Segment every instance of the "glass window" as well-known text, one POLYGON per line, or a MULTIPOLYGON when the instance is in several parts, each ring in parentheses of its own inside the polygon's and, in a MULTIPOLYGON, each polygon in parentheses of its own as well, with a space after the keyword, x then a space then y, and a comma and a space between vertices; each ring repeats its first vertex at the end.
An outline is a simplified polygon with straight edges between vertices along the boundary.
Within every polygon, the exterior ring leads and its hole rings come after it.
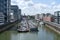
POLYGON ((60 13, 59 11, 59 15, 60 17, 60 13))
POLYGON ((59 15, 55 12, 54 15, 57 16, 59 15))

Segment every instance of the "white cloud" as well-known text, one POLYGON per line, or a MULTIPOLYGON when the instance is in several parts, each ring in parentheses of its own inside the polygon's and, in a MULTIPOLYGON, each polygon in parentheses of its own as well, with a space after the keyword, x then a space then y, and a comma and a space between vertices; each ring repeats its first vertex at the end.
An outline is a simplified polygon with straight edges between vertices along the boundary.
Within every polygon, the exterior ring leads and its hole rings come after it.
POLYGON ((60 4, 58 5, 53 6, 54 11, 60 11, 60 4))
POLYGON ((17 4, 18 5, 21 10, 22 8, 22 14, 26 13, 24 14, 29 15, 33 15, 39 13, 44 13, 42 12, 47 13, 48 12, 53 13, 55 11, 60 10, 60 3, 59 5, 55 5, 56 3, 54 0, 51 4, 51 5, 40 3, 35 3, 31 0, 12 0, 12 3, 10 4, 14 4, 12 5, 17 4))

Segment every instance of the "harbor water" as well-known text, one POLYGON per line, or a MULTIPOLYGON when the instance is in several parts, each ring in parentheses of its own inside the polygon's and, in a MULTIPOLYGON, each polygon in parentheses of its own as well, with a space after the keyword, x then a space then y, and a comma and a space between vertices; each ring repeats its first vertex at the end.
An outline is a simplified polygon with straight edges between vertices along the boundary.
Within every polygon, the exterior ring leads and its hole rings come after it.
POLYGON ((23 33, 19 33, 15 30, 9 30, 4 32, 0 34, 0 40, 60 40, 60 35, 59 35, 45 26, 41 25, 43 26, 38 27, 39 31, 37 32, 31 32, 23 33))

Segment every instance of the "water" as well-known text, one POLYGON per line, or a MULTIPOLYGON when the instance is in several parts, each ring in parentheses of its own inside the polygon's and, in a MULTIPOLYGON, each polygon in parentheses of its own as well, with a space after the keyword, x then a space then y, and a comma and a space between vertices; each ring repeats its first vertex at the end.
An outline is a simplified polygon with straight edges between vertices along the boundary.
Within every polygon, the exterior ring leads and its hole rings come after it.
POLYGON ((60 40, 60 35, 59 35, 53 31, 48 28, 44 27, 46 26, 42 26, 38 28, 39 30, 39 32, 34 32, 22 33, 18 33, 17 31, 13 31, 11 30, 12 31, 7 31, 1 34, 0 35, 0 40, 60 40))

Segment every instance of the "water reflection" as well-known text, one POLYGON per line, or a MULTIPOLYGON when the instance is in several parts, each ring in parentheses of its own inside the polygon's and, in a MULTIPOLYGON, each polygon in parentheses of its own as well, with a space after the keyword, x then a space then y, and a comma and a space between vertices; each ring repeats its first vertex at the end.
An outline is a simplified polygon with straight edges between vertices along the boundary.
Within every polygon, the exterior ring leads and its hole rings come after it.
POLYGON ((8 31, 5 32, 1 34, 0 35, 0 40, 11 40, 10 37, 11 33, 10 35, 10 32, 6 32, 8 31))
POLYGON ((37 33, 22 33, 18 34, 18 37, 19 35, 18 40, 37 40, 38 38, 38 37, 37 33))
POLYGON ((60 35, 59 35, 53 31, 48 28, 44 27, 46 26, 42 26, 38 28, 39 30, 39 32, 34 32, 22 33, 18 33, 17 31, 13 31, 11 30, 12 31, 7 31, 1 34, 0 35, 0 40, 60 40, 60 35))

